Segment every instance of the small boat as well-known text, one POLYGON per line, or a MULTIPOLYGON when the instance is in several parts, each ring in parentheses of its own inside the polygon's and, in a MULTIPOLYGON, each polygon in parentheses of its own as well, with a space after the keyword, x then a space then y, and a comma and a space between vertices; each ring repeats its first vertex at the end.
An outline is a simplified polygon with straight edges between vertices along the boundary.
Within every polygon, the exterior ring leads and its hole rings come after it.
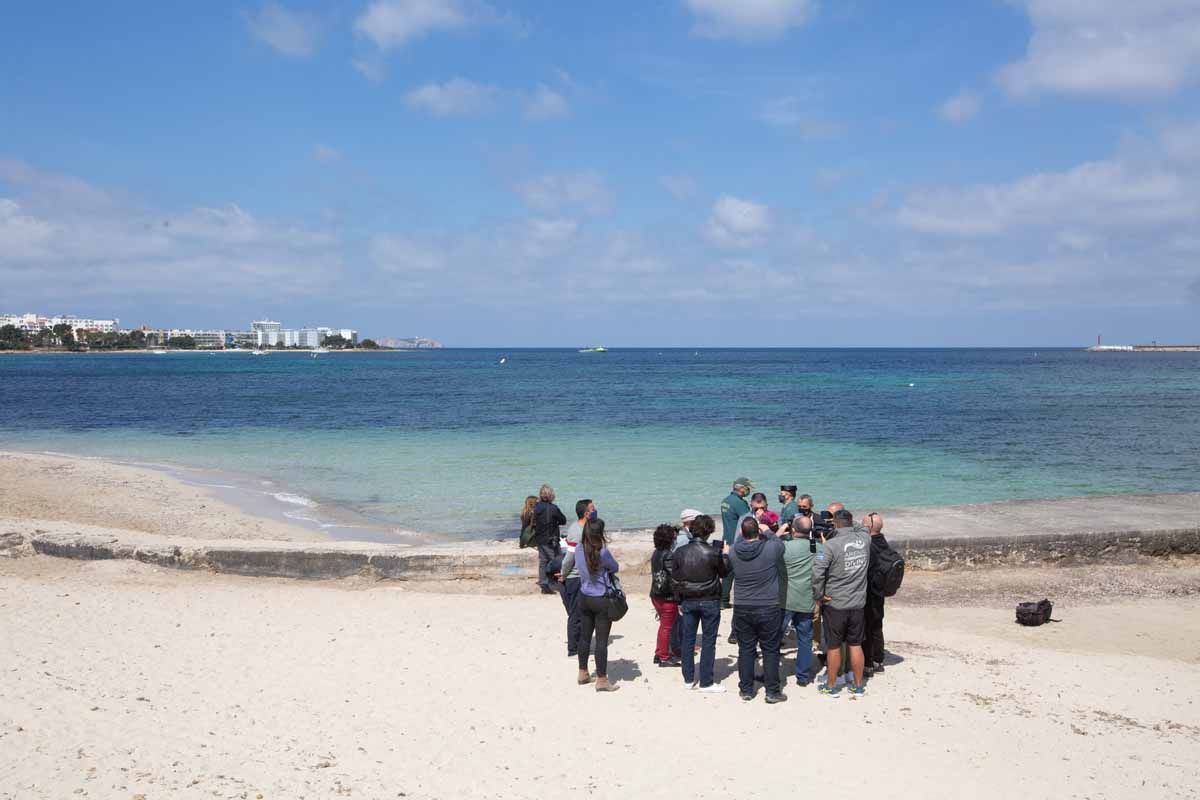
POLYGON ((503 357, 499 360, 499 364, 502 365, 506 364, 507 360, 507 357, 503 357))
POLYGON ((608 352, 606 348, 602 346, 595 346, 591 347, 585 348, 578 350, 579 353, 604 353, 608 352))
POLYGON ((268 352, 264 350, 260 349, 255 349, 250 353, 255 356, 264 356, 268 354, 268 352))
POLYGON ((167 354, 167 351, 164 349, 154 349, 149 352, 156 355, 161 354, 167 354))

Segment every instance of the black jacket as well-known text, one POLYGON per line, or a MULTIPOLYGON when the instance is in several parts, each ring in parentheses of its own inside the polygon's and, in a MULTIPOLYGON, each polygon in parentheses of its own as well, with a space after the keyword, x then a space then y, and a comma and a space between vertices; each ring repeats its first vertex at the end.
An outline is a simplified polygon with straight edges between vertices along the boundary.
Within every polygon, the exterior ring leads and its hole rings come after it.
POLYGON ((880 571, 879 558, 879 553, 889 548, 889 544, 882 533, 870 536, 871 545, 868 566, 868 576, 867 595, 868 603, 874 606, 882 606, 885 599, 883 592, 883 583, 886 576, 880 571))
POLYGON ((534 509, 533 516, 535 531, 533 542, 539 544, 548 544, 556 542, 559 537, 559 527, 565 525, 567 521, 562 511, 554 503, 538 502, 534 509))
POLYGON ((675 593, 681 600, 696 599, 721 599, 721 579, 729 573, 729 560, 720 550, 721 541, 710 543, 696 539, 675 550, 666 560, 666 566, 675 593))

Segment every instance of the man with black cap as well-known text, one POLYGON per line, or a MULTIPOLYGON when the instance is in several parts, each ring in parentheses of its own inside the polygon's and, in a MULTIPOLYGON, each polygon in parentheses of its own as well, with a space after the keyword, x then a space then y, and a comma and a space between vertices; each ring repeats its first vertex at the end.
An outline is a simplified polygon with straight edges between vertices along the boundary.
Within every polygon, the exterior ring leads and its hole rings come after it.
MULTIPOLYGON (((750 507, 745 498, 753 489, 753 485, 747 477, 739 477, 733 482, 732 491, 721 504, 722 527, 722 537, 727 550, 732 548, 735 540, 740 519, 745 515, 750 513, 750 507)), ((733 582, 732 573, 723 580, 721 598, 723 608, 731 608, 730 599, 733 582)))
POLYGON ((779 523, 781 527, 790 525, 791 521, 798 513, 797 497, 798 487, 794 485, 781 485, 778 497, 782 507, 779 513, 779 523))

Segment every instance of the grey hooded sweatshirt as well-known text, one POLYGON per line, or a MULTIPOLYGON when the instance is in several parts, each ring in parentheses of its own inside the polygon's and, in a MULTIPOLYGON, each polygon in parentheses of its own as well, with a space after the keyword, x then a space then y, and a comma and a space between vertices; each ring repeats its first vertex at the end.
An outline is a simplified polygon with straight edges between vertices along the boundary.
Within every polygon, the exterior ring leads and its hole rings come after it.
POLYGON ((729 560, 734 577, 734 607, 779 607, 781 581, 786 581, 786 574, 782 559, 783 551, 782 541, 777 538, 765 538, 761 536, 751 540, 738 539, 729 560))
POLYGON ((840 610, 862 609, 866 603, 870 549, 870 536, 863 528, 855 526, 839 528, 836 535, 826 541, 814 560, 812 570, 812 581, 814 600, 818 603, 825 594, 831 598, 825 605, 840 610))

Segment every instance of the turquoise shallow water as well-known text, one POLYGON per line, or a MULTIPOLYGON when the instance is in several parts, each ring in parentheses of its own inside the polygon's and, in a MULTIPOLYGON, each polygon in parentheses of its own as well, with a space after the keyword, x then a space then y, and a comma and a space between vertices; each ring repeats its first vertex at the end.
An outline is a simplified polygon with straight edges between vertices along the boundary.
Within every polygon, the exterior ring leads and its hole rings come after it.
POLYGON ((782 482, 795 483, 824 502, 837 497, 853 506, 919 506, 1092 494, 1200 490, 1200 354, 1097 354, 1060 350, 636 350, 587 355, 569 351, 463 351, 409 353, 252 356, 229 354, 0 357, 0 446, 204 467, 230 472, 243 482, 271 481, 270 492, 314 500, 319 508, 349 509, 384 527, 466 537, 512 533, 522 497, 546 481, 555 486, 565 509, 579 496, 593 497, 610 526, 631 527, 672 519, 683 506, 714 510, 734 477, 745 473, 770 493, 782 482))

